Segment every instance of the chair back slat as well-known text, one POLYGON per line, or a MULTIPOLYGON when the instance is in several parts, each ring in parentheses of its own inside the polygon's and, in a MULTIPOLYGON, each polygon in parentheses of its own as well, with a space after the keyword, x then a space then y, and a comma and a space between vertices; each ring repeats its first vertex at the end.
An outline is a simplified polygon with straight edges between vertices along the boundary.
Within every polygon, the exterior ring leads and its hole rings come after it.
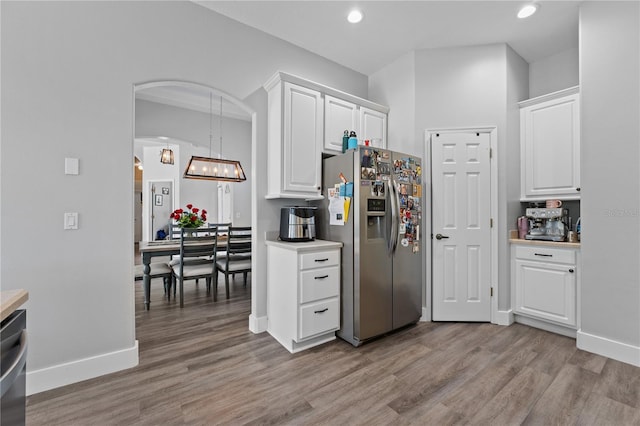
POLYGON ((235 254, 245 255, 250 254, 252 250, 251 239, 251 227, 233 227, 232 225, 229 229, 227 244, 227 252, 231 257, 235 254))
POLYGON ((213 257, 215 255, 215 251, 217 238, 217 227, 194 228, 196 229, 186 228, 181 228, 180 247, 180 254, 181 258, 206 257, 213 257))
POLYGON ((231 222, 227 222, 225 223, 208 223, 209 228, 210 227, 216 227, 218 231, 218 237, 227 235, 232 224, 231 222))

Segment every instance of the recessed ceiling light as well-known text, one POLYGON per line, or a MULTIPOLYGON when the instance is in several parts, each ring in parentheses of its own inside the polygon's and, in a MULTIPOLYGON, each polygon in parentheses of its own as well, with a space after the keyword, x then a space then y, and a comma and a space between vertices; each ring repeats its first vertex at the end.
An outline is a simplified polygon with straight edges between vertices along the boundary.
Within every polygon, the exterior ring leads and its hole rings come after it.
POLYGON ((168 140, 169 138, 165 136, 158 136, 158 139, 163 140, 168 140))
POLYGON ((521 19, 529 17, 538 11, 539 5, 535 4, 527 4, 520 9, 517 15, 517 17, 521 19))
POLYGON ((350 11, 347 17, 347 20, 351 23, 358 23, 363 19, 363 15, 361 11, 354 9, 355 10, 350 11))

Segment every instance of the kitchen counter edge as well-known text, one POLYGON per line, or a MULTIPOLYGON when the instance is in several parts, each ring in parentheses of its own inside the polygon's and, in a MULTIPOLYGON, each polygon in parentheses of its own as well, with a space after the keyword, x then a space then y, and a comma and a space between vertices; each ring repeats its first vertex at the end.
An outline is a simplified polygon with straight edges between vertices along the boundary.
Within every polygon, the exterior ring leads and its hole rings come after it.
POLYGON ((530 245, 563 248, 573 248, 580 249, 580 243, 562 242, 547 241, 537 240, 528 240, 516 238, 510 238, 509 241, 512 244, 530 245))
POLYGON ((272 246, 294 251, 299 252, 313 251, 321 249, 330 249, 341 248, 343 245, 343 243, 330 241, 321 240, 317 240, 305 242, 289 242, 277 240, 266 240, 265 243, 268 246, 272 246))
POLYGON ((0 321, 4 320, 14 312, 23 304, 28 300, 28 291, 21 289, 14 290, 6 290, 0 292, 0 321))

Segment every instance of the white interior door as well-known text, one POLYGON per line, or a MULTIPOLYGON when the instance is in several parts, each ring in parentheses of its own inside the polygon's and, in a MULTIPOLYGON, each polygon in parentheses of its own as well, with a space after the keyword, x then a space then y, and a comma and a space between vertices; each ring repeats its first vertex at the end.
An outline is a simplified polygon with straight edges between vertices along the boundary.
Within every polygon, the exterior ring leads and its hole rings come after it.
POLYGON ((432 221, 433 321, 491 321, 491 253, 490 208, 491 190, 490 167, 490 134, 470 132, 432 134, 431 138, 432 164, 432 221))
POLYGON ((218 193, 217 199, 218 203, 217 214, 217 223, 231 223, 233 218, 233 210, 232 189, 230 183, 226 182, 224 183, 219 183, 217 187, 218 193))
POLYGON ((171 221, 170 215, 173 211, 173 181, 153 181, 149 183, 150 191, 150 241, 164 238, 158 238, 158 231, 163 230, 167 236, 169 234, 171 221))

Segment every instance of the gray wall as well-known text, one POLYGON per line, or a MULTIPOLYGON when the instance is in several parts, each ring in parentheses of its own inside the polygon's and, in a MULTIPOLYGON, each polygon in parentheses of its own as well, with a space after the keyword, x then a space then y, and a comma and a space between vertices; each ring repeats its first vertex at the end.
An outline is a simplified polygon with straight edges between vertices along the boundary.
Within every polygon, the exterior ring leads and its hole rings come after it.
POLYGON ((416 52, 416 130, 424 136, 424 130, 449 128, 497 126, 498 201, 499 207, 497 220, 498 232, 498 285, 499 293, 498 308, 505 311, 510 305, 510 282, 508 257, 508 230, 513 228, 512 219, 514 202, 519 196, 519 174, 512 164, 519 164, 519 138, 513 138, 519 131, 519 119, 513 113, 516 99, 521 96, 526 97, 528 78, 526 63, 505 44, 489 45, 443 49, 430 49, 416 52))
POLYGON ((28 393, 108 372, 113 354, 131 350, 135 345, 133 268, 133 184, 132 159, 134 84, 170 79, 195 82, 222 90, 243 101, 256 112, 256 121, 252 173, 254 227, 259 239, 256 248, 256 269, 252 277, 252 316, 266 316, 266 273, 264 231, 278 229, 277 202, 266 201, 266 163, 257 159, 266 157, 266 94, 260 85, 281 69, 365 98, 367 94, 367 77, 188 2, 1 2, 2 119, 1 198, 1 289, 25 288, 31 295, 28 303, 30 342, 28 364, 28 393), (64 232, 62 218, 65 211, 79 211, 80 230, 64 232), (80 176, 65 176, 63 172, 64 157, 80 158, 80 176), (14 226, 18 223, 37 225, 26 228, 14 226), (31 250, 37 240, 39 251, 31 250))
POLYGON ((581 162, 581 206, 583 227, 581 248, 583 259, 582 290, 582 332, 595 336, 634 346, 636 365, 640 365, 640 239, 640 196, 639 189, 640 131, 639 127, 640 105, 639 63, 640 41, 639 24, 640 8, 638 2, 584 2, 580 8, 581 162))
POLYGON ((529 86, 529 97, 535 97, 571 87, 579 84, 579 59, 578 48, 573 48, 537 61, 530 63, 529 68, 530 77, 529 86))
MULTIPOLYGON (((528 64, 506 44, 491 45, 445 49, 430 49, 411 52, 369 77, 369 93, 372 100, 390 106, 389 123, 389 148, 416 154, 425 159, 425 130, 447 128, 498 126, 499 208, 499 285, 499 309, 506 310, 510 305, 510 286, 509 269, 507 239, 507 230, 515 228, 513 223, 519 212, 520 180, 519 113, 518 102, 527 98, 529 81, 528 64)), ((430 310, 431 302, 431 252, 428 244, 425 248, 425 286, 424 303, 430 310)), ((425 185, 425 197, 430 198, 429 186, 425 185)))

